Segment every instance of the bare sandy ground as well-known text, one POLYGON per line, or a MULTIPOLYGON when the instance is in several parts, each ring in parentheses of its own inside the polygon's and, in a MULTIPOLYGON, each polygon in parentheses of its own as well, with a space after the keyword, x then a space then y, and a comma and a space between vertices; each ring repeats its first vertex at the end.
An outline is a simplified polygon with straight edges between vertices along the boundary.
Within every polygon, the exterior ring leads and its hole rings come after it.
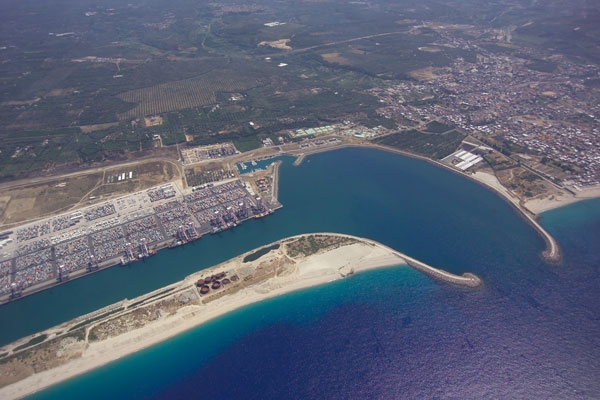
POLYGON ((471 177, 480 182, 490 187, 500 193, 504 198, 518 207, 520 207, 519 203, 519 199, 514 195, 505 187, 501 184, 495 175, 486 172, 478 171, 471 175, 471 177))
POLYGON ((534 199, 527 201, 524 205, 525 207, 536 214, 551 210, 584 200, 600 197, 600 186, 595 186, 593 187, 585 188, 575 191, 575 195, 571 195, 570 193, 565 193, 564 195, 558 196, 553 195, 542 199, 534 199))
MULTIPOLYGON (((575 189, 575 195, 565 192, 560 195, 550 195, 546 197, 538 199, 532 199, 525 202, 522 206, 532 213, 536 215, 550 210, 558 208, 577 202, 600 197, 600 185, 586 188, 575 189)), ((501 194, 509 201, 519 207, 519 199, 510 192, 507 188, 502 185, 494 175, 486 172, 476 171, 471 177, 484 184, 492 188, 501 194)))
MULTIPOLYGON (((183 307, 174 315, 159 319, 143 327, 103 341, 89 343, 82 356, 62 366, 33 375, 23 380, 0 389, 0 398, 5 399, 21 398, 68 379, 91 370, 158 343, 224 314, 250 304, 286 293, 340 279, 349 273, 363 271, 379 267, 405 264, 404 260, 395 252, 385 247, 369 243, 362 242, 352 244, 300 259, 282 276, 277 276, 243 289, 233 295, 227 295, 205 304, 183 307)), ((238 267, 242 260, 238 257, 225 264, 219 265, 220 269, 238 267)), ((197 274, 187 278, 184 282, 193 284, 197 274)))

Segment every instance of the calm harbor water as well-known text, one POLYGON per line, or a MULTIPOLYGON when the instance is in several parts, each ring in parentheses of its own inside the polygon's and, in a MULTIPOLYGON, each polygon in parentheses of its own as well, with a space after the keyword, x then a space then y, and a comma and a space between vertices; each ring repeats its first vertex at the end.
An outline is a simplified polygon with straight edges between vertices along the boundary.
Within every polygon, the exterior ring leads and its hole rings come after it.
POLYGON ((295 293, 247 307, 163 343, 32 396, 36 399, 105 398, 254 398, 258 399, 317 398, 598 398, 600 394, 600 254, 596 249, 600 236, 600 201, 590 201, 543 214, 542 224, 556 236, 565 253, 561 265, 547 265, 540 257, 544 241, 505 203, 489 191, 465 179, 425 162, 370 149, 346 149, 308 157, 300 167, 293 167, 288 159, 280 168, 280 200, 285 207, 267 218, 245 222, 234 230, 206 237, 192 245, 161 253, 143 263, 110 269, 0 308, 0 319, 12 322, 1 332, 0 341, 4 343, 121 299, 137 295, 178 280, 188 274, 264 244, 298 233, 323 231, 347 233, 372 238, 430 264, 458 273, 472 271, 486 282, 481 290, 467 290, 438 282, 406 267, 395 267, 359 274, 349 279, 295 293))

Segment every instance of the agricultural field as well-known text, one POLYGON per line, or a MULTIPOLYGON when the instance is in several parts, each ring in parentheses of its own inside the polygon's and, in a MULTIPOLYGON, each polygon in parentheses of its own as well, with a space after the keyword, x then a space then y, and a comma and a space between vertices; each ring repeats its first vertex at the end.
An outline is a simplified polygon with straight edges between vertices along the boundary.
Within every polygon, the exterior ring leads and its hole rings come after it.
MULTIPOLYGON (((251 150, 261 145, 259 139, 290 130, 320 126, 346 121, 389 128, 414 126, 405 118, 385 119, 378 114, 379 99, 368 91, 404 82, 410 85, 431 80, 459 58, 475 65, 480 55, 474 46, 441 45, 453 38, 467 40, 498 54, 515 53, 524 44, 566 55, 581 64, 598 62, 597 8, 587 1, 575 0, 573 7, 582 10, 581 15, 564 16, 564 4, 555 0, 546 1, 544 9, 535 5, 517 5, 507 1, 477 3, 477 13, 471 1, 450 3, 438 0, 407 4, 389 0, 341 3, 333 0, 287 3, 264 0, 253 4, 213 3, 202 5, 195 1, 159 2, 144 0, 131 4, 111 0, 106 4, 83 0, 58 9, 53 3, 13 2, 0 16, 0 119, 0 182, 47 174, 58 174, 85 167, 150 156, 162 156, 164 149, 177 145, 200 145, 232 141, 241 149, 251 150), (162 118, 162 124, 144 124, 144 117, 162 118), (504 38, 509 30, 513 41, 504 38)), ((533 56, 528 61, 528 69, 553 73, 556 63, 533 56)), ((436 140, 448 139, 453 145, 457 136, 447 131, 436 140)), ((590 79, 590 87, 599 80, 590 79)))
POLYGON ((209 75, 166 83, 150 87, 126 92, 117 96, 126 102, 138 104, 133 108, 118 115, 119 119, 126 120, 174 111, 216 104, 216 94, 225 92, 229 93, 248 90, 261 84, 260 79, 251 79, 239 77, 228 77, 215 73, 209 75))
POLYGON ((395 32, 353 42, 337 47, 329 47, 324 51, 319 52, 320 56, 325 64, 362 73, 370 76, 388 79, 405 79, 410 76, 412 71, 429 68, 437 68, 449 65, 452 59, 459 56, 472 61, 475 57, 475 53, 459 49, 445 48, 435 52, 421 50, 435 42, 436 36, 425 30, 416 30, 410 33, 402 32, 395 32))
POLYGON ((376 143, 398 148, 398 149, 414 153, 438 160, 443 158, 455 151, 462 142, 466 135, 456 130, 453 130, 443 134, 439 134, 423 133, 416 130, 409 130, 381 137, 375 140, 376 143))

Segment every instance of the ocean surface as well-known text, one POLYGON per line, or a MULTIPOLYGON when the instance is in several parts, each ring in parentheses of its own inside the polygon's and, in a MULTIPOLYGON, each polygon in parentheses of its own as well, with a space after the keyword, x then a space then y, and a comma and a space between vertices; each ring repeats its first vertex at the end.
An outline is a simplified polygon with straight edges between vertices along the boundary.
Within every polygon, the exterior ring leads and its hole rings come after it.
POLYGON ((259 246, 295 234, 321 231, 347 233, 374 239, 425 262, 456 273, 473 272, 486 282, 480 290, 465 289, 439 282, 405 266, 383 268, 246 307, 165 342, 32 396, 36 399, 394 399, 435 398, 464 399, 501 398, 600 399, 600 201, 595 200, 544 213, 541 222, 558 240, 565 256, 559 265, 546 264, 541 257, 544 241, 508 204, 486 189, 466 179, 422 161, 371 149, 346 149, 310 156, 297 168, 287 158, 280 170, 279 198, 284 207, 266 218, 249 221, 230 231, 207 237, 189 246, 162 252, 145 262, 109 269, 1 307, 1 344, 122 299, 131 298, 259 246))

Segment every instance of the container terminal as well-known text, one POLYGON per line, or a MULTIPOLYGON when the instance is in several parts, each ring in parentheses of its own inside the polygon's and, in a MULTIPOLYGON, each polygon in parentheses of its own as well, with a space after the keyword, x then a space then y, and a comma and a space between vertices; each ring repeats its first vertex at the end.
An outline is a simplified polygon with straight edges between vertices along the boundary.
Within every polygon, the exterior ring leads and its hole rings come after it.
POLYGON ((19 298, 101 269, 118 265, 125 265, 151 256, 161 249, 185 244, 199 239, 204 235, 231 229, 246 220, 265 216, 282 206, 274 195, 270 196, 256 190, 245 180, 237 178, 182 190, 172 182, 162 185, 25 225, 6 232, 0 232, 2 239, 2 247, 0 255, 0 304, 19 298))

